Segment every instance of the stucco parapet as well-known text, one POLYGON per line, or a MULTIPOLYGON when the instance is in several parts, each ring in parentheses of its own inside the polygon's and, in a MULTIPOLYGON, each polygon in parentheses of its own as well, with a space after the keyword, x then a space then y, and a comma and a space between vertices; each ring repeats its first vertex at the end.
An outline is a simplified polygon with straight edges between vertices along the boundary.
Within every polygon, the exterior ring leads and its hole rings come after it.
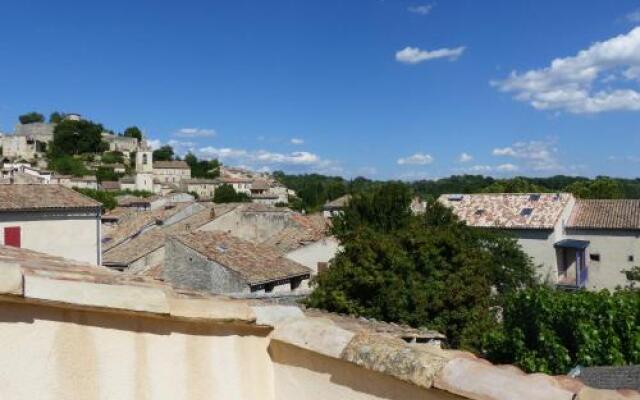
POLYGON ((164 291, 160 288, 141 286, 116 285, 72 280, 52 279, 29 274, 24 274, 24 298, 49 302, 73 304, 77 306, 94 307, 160 314, 169 314, 169 306, 164 291))
POLYGON ((0 294, 21 295, 23 294, 23 277, 22 270, 19 264, 10 262, 0 261, 0 294))
POLYGON ((256 324, 274 327, 277 325, 282 324, 290 320, 303 318, 305 317, 303 312, 298 306, 274 305, 255 305, 251 307, 256 316, 256 324))
POLYGON ((444 352, 435 348, 431 349, 426 346, 409 345, 401 339, 384 335, 361 332, 356 335, 344 350, 341 356, 343 360, 351 362, 368 369, 392 376, 425 388, 431 388, 435 376, 444 366, 447 362, 444 352))
POLYGON ((318 318, 300 318, 298 319, 293 319, 277 325, 272 333, 271 339, 277 341, 289 344, 324 355, 334 358, 339 358, 349 342, 352 340, 355 334, 352 332, 338 327, 329 320, 318 318))
POLYGON ((167 296, 170 313, 172 317, 193 319, 211 322, 231 322, 236 321, 250 323, 256 322, 256 316, 254 312, 247 302, 222 298, 180 298, 172 296, 167 296))
POLYGON ((481 400, 572 400, 575 393, 567 388, 565 384, 548 375, 538 374, 526 375, 516 368, 507 368, 493 365, 485 360, 462 357, 458 357, 448 361, 444 367, 437 374, 433 382, 434 387, 456 394, 468 399, 481 400))
POLYGON ((585 386, 582 390, 579 391, 575 399, 576 400, 636 400, 640 399, 640 395, 638 392, 630 390, 620 390, 616 391, 612 390, 600 390, 585 386))

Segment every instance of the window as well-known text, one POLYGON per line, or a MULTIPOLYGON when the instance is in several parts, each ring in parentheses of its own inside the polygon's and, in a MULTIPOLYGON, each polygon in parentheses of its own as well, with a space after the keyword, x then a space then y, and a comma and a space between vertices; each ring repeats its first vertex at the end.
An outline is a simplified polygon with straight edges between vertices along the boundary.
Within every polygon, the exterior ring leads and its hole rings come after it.
POLYGON ((595 262, 599 262, 601 259, 600 254, 596 253, 592 253, 588 256, 590 256, 590 260, 595 262))
POLYGON ((4 245, 9 246, 21 248, 21 227, 4 227, 4 245))
POLYGON ((485 210, 483 209, 477 209, 474 214, 477 216, 483 215, 485 210))
POLYGON ((540 198, 540 194, 535 193, 537 194, 532 194, 529 196, 529 200, 532 201, 538 201, 540 198))
POLYGON ((523 208, 520 213, 521 216, 530 216, 532 213, 533 209, 531 208, 523 208))
POLYGON ((633 255, 629 255, 628 257, 628 261, 630 262, 634 262, 634 257, 633 255))
POLYGON ((143 164, 145 164, 145 166, 148 162, 148 158, 147 154, 143 154, 143 164))

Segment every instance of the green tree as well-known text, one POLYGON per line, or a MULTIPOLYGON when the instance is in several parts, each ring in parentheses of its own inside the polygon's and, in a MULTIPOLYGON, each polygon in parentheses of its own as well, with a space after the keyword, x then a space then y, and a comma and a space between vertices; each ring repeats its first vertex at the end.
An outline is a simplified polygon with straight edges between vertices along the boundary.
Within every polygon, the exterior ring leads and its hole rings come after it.
POLYGON ((52 123, 57 124, 63 121, 66 115, 64 113, 58 112, 57 111, 52 113, 51 113, 49 117, 49 123, 52 123))
POLYGON ((539 287, 510 293, 504 302, 502 315, 504 323, 495 325, 484 335, 483 354, 495 363, 514 363, 529 372, 543 372, 553 374, 565 374, 577 364, 585 366, 634 364, 640 363, 640 291, 630 290, 591 292, 587 291, 569 292, 539 287))
POLYGON ((87 120, 73 121, 75 120, 64 120, 58 123, 54 129, 53 148, 61 154, 73 155, 87 153, 99 153, 104 151, 109 147, 106 143, 102 141, 102 133, 104 130, 103 126, 87 120))
POLYGON ((44 122, 45 120, 44 116, 42 114, 35 112, 30 112, 19 116, 19 120, 21 124, 25 124, 36 123, 44 122))
POLYGON ((50 158, 48 162, 48 168, 58 173, 63 175, 84 176, 89 174, 89 172, 81 160, 68 155, 61 155, 54 158, 50 158))
POLYGON ((124 155, 122 152, 118 151, 114 151, 110 152, 107 152, 103 153, 101 160, 103 164, 114 164, 119 163, 123 164, 124 162, 124 155))
POLYGON ((169 161, 174 160, 174 152, 173 148, 169 145, 165 145, 153 151, 153 161, 169 161))
POLYGON ((215 190, 213 201, 216 203, 225 203, 242 202, 246 202, 251 201, 250 197, 244 193, 240 193, 236 192, 232 185, 227 184, 223 184, 215 190))
POLYGON ((104 209, 111 210, 117 206, 117 201, 114 194, 112 193, 99 190, 84 188, 74 188, 74 190, 84 195, 92 198, 97 201, 101 203, 104 209))
POLYGON ((142 140, 142 133, 140 129, 136 126, 134 126, 126 128, 123 135, 126 137, 131 137, 135 138, 139 141, 138 142, 142 140))
POLYGON ((578 181, 573 183, 566 187, 566 191, 573 193, 576 197, 588 199, 613 199, 625 197, 623 185, 619 181, 606 177, 597 177, 597 179, 590 181, 578 181))
POLYGON ((102 166, 97 168, 95 173, 98 183, 102 183, 104 181, 116 181, 125 174, 120 173, 116 173, 113 168, 103 167, 102 166))
POLYGON ((195 178, 199 178, 212 179, 218 177, 220 174, 220 165, 221 165, 217 159, 211 160, 200 160, 192 153, 190 152, 185 156, 184 161, 191 167, 191 176, 195 178))
POLYGON ((415 216, 409 212, 410 192, 399 183, 389 183, 369 194, 354 195, 343 215, 334 218, 333 232, 341 243, 342 249, 333 260, 330 268, 316 277, 312 283, 314 290, 308 300, 308 305, 333 311, 365 316, 387 321, 406 323, 418 327, 424 326, 444 332, 452 345, 473 349, 480 346, 481 333, 493 324, 491 308, 499 304, 500 296, 491 294, 495 291, 499 294, 530 286, 534 281, 532 264, 514 239, 494 233, 487 233, 467 226, 456 218, 449 209, 434 201, 429 202, 425 215, 415 216))
POLYGON ((537 193, 546 192, 549 190, 541 186, 533 183, 528 179, 520 177, 496 181, 483 189, 482 192, 487 193, 537 193))

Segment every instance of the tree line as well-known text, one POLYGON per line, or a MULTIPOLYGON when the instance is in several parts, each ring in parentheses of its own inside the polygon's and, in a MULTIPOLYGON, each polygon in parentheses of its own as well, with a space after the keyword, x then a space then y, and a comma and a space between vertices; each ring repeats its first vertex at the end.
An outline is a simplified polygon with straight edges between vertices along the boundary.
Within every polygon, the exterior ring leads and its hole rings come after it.
MULTIPOLYGON (((425 199, 436 198, 442 194, 453 193, 520 193, 569 192, 580 198, 595 198, 604 199, 627 198, 640 199, 640 179, 611 178, 604 176, 593 178, 559 175, 541 178, 531 177, 517 177, 500 179, 479 175, 454 175, 449 177, 433 180, 419 180, 405 183, 415 195, 425 199)), ((276 171, 273 176, 281 183, 297 193, 297 199, 293 199, 292 206, 298 209, 304 209, 311 212, 320 210, 325 203, 347 194, 354 194, 380 187, 385 182, 366 179, 361 177, 350 180, 341 177, 316 174, 287 174, 281 171, 276 171)))

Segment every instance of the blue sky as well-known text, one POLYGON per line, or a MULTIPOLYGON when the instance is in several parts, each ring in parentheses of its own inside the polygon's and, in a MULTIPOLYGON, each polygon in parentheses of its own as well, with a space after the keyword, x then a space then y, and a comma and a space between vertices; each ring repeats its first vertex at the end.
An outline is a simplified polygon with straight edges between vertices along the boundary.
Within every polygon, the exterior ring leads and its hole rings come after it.
POLYGON ((159 1, 57 2, 23 0, 0 5, 0 131, 11 132, 19 114, 32 110, 78 112, 115 130, 138 124, 155 144, 172 143, 181 153, 190 149, 203 157, 218 157, 227 164, 294 172, 317 172, 375 178, 433 178, 468 172, 498 176, 570 174, 637 177, 640 164, 640 29, 640 1, 509 1, 445 0, 435 1, 347 0, 305 1, 159 1))

